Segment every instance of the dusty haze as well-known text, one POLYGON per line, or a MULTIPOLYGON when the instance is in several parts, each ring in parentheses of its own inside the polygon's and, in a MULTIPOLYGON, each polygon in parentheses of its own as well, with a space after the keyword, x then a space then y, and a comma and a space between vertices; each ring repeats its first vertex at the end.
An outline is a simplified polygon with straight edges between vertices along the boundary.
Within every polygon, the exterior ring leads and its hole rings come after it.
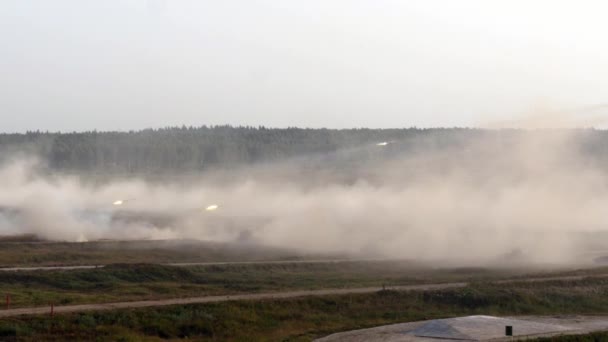
POLYGON ((581 246, 582 233, 604 231, 608 218, 604 211, 608 202, 607 179, 602 163, 585 152, 583 141, 589 131, 573 130, 537 130, 533 131, 482 131, 476 136, 450 148, 440 147, 433 140, 415 148, 396 141, 384 146, 359 146, 342 152, 356 163, 347 167, 336 166, 341 153, 314 159, 304 158, 216 173, 203 174, 186 182, 154 183, 131 179, 95 184, 74 176, 50 175, 44 172, 44 163, 32 157, 7 158, 0 169, 0 204, 7 208, 19 208, 21 214, 4 213, 0 219, 1 234, 34 233, 49 239, 79 241, 104 238, 139 239, 191 238, 226 242, 243 241, 315 252, 344 252, 361 255, 432 260, 458 260, 464 262, 497 261, 509 256, 532 262, 577 262, 586 251, 581 246), (164 223, 142 220, 112 220, 118 210, 144 216, 163 214, 175 218, 164 223), (130 199, 119 207, 111 205, 116 199, 130 199), (203 208, 218 203, 219 209, 210 213, 203 208))

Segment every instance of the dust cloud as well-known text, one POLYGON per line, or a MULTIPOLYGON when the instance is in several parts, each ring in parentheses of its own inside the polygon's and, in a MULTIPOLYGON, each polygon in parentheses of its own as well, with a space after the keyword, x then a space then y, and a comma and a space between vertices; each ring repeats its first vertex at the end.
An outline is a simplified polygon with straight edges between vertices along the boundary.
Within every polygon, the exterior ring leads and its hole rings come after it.
POLYGON ((162 239, 187 238, 226 242, 238 241, 315 252, 333 252, 364 256, 478 263, 498 262, 508 259, 540 263, 577 263, 594 245, 582 237, 605 230, 607 222, 608 179, 601 153, 589 152, 589 138, 600 130, 472 130, 467 133, 468 138, 445 142, 440 135, 426 138, 421 144, 401 141, 349 148, 345 153, 297 159, 202 175, 186 181, 148 182, 141 179, 123 179, 98 184, 85 181, 82 176, 50 174, 39 159, 22 157, 4 161, 0 169, 0 207, 0 234, 31 233, 53 240, 82 241, 101 239, 162 239))

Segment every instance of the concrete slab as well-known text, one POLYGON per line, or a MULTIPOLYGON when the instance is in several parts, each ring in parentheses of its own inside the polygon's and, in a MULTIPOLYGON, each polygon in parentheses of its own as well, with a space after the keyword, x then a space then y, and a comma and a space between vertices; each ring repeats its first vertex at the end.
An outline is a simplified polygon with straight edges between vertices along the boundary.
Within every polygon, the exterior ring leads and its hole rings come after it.
POLYGON ((513 317, 468 316, 462 317, 425 321, 395 324, 334 334, 317 340, 321 342, 332 342, 347 341, 351 342, 376 341, 403 342, 439 341, 443 340, 450 341, 505 341, 523 339, 531 337, 552 336, 570 334, 582 334, 600 330, 608 330, 608 317, 598 316, 566 316, 551 317, 543 316, 535 317, 531 316, 513 317), (505 329, 508 325, 513 327, 514 337, 505 337, 505 329))
POLYGON ((513 336, 525 336, 552 333, 558 333, 572 330, 572 328, 558 325, 521 320, 488 316, 467 316, 463 317, 435 320, 431 321, 411 332, 414 336, 461 340, 483 341, 505 337, 505 327, 510 325, 513 329, 513 336))

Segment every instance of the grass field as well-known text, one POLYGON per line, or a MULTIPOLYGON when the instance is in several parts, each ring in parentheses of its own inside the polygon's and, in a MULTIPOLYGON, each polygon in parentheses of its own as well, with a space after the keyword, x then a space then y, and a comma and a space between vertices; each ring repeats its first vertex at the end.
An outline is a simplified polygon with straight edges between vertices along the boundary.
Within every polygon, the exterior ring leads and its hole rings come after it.
POLYGON ((385 291, 369 294, 301 298, 297 299, 251 302, 247 301, 101 312, 6 319, 0 320, 0 334, 6 339, 32 340, 73 340, 128 341, 188 338, 192 340, 267 341, 306 341, 335 332, 393 323, 474 314, 499 315, 608 314, 608 279, 586 279, 577 281, 557 281, 538 283, 512 283, 507 286, 487 283, 477 283, 465 288, 449 290, 424 292, 405 292, 385 291))
POLYGON ((323 255, 307 255, 291 251, 274 248, 247 245, 214 243, 189 240, 131 241, 98 241, 77 243, 73 242, 52 242, 35 240, 35 237, 6 237, 0 237, 0 267, 27 266, 84 265, 94 265, 118 263, 165 263, 219 261, 294 260, 310 258, 328 258, 323 255))
POLYGON ((12 307, 77 304, 201 296, 209 295, 313 289, 382 286, 465 281, 480 281, 521 276, 527 272, 520 270, 495 270, 476 268, 433 269, 406 262, 364 262, 263 264, 197 266, 180 267, 145 264, 116 264, 96 269, 57 271, 24 271, 0 273, 0 298, 10 293, 12 307))
POLYGON ((603 342, 608 341, 608 332, 598 332, 589 334, 581 335, 571 335, 561 336, 546 338, 541 338, 536 340, 536 342, 603 342))
POLYGON ((109 264, 104 268, 63 271, 24 271, 0 273, 0 298, 10 293, 12 308, 20 307, 110 302, 308 289, 345 288, 452 282, 471 282, 470 286, 460 289, 424 292, 405 292, 381 291, 377 293, 276 300, 231 302, 58 315, 0 319, 0 340, 38 341, 42 340, 127 341, 180 339, 187 337, 191 340, 266 341, 306 341, 335 332, 398 322, 473 314, 503 315, 534 314, 608 314, 608 278, 586 278, 581 280, 530 282, 516 279, 539 276, 598 275, 608 273, 608 268, 556 270, 537 268, 520 269, 506 268, 435 268, 425 264, 402 261, 362 261, 319 263, 241 264, 176 267, 158 264, 177 262, 266 260, 299 260, 329 257, 304 255, 282 250, 205 243, 189 241, 148 241, 130 242, 106 241, 83 243, 53 243, 24 239, 0 240, 0 265, 6 266, 109 264), (496 284, 491 281, 510 278, 516 282, 496 284))

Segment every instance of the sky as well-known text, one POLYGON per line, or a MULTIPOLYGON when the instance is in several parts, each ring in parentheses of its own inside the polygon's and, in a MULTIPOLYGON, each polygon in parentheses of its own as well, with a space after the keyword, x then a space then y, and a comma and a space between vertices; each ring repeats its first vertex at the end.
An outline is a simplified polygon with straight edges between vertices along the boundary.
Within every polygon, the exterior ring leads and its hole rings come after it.
MULTIPOLYGON (((318 0, 294 1, 226 0, 218 1, 156 0, 3 0, 0 4, 0 119, 2 132, 47 131, 126 130, 153 127, 226 124, 277 127, 287 126, 340 128, 361 127, 483 127, 535 114, 560 112, 571 125, 597 125, 596 116, 608 115, 606 107, 590 107, 608 102, 608 46, 606 42, 608 4, 604 1, 548 1, 431 0, 419 1, 383 0, 318 0), (579 112, 578 108, 601 108, 592 114, 579 112)), ((539 116, 551 122, 554 116, 539 116)))

